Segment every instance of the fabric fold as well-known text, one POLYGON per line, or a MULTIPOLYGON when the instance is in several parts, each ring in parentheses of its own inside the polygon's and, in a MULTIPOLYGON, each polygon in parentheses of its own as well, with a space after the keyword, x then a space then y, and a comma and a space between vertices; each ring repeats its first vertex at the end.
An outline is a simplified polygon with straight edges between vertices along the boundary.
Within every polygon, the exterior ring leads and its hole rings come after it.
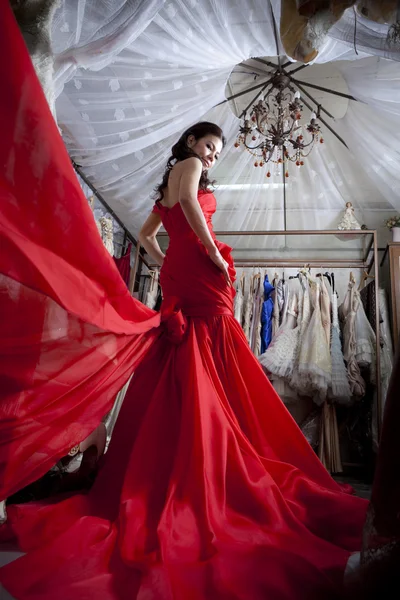
POLYGON ((0 333, 2 341, 0 352, 0 500, 40 477, 75 444, 88 436, 112 406, 113 400, 153 341, 160 335, 160 315, 132 298, 111 257, 103 246, 90 208, 83 194, 9 5, 3 3, 0 10, 2 29, 0 44, 2 52, 10 58, 0 64, 0 73, 6 93, 0 96, 0 122, 2 131, 0 189, 0 333))

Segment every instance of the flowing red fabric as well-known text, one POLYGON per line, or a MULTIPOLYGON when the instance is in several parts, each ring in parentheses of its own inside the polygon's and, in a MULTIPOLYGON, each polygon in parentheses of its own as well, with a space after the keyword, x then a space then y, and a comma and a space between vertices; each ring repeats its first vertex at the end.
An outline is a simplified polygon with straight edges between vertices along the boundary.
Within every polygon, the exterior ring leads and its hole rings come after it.
POLYGON ((0 147, 0 274, 0 500, 43 475, 57 460, 92 431, 112 405, 113 399, 129 377, 134 367, 159 332, 153 327, 160 323, 160 316, 133 299, 99 237, 90 208, 84 198, 63 143, 51 115, 8 2, 0 5, 1 49, 7 57, 0 65, 0 75, 3 91, 0 95, 1 142, 0 147))
POLYGON ((127 286, 129 285, 130 273, 130 259, 132 244, 129 244, 127 250, 125 254, 119 258, 114 257, 114 261, 121 276, 123 280, 127 286))
MULTIPOLYGON (((1 307, 7 309, 2 337, 12 356, 2 350, 2 430, 3 488, 16 489, 37 474, 105 411, 115 390, 136 367, 96 483, 88 493, 9 507, 9 521, 0 528, 1 540, 16 540, 26 555, 0 570, 0 581, 18 600, 146 600, 329 600, 340 597, 344 567, 351 551, 360 549, 366 502, 342 491, 318 460, 256 361, 232 312, 232 291, 187 223, 179 204, 170 210, 158 203, 156 207, 171 238, 161 275, 164 325, 157 327, 160 318, 131 299, 115 267, 103 248, 79 190, 9 11, 3 9, 1 45, 13 64, 1 67, 6 99, 1 97, 3 129, 1 199, 1 235, 9 253, 0 259, 0 269, 7 284, 1 295, 1 307)), ((212 193, 199 193, 199 202, 209 224, 216 207, 212 193)), ((229 247, 217 241, 218 247, 235 275, 229 247)))

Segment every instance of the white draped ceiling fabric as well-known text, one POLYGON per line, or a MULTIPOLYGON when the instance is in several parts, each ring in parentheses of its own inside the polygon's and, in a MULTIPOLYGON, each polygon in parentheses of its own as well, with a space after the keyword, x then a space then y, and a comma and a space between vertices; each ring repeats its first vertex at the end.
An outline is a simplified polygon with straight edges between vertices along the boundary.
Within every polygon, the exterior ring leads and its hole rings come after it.
MULTIPOLYGON (((198 120, 211 120, 221 125, 229 142, 212 175, 222 187, 216 189, 218 204, 215 226, 217 230, 251 230, 284 229, 282 175, 275 174, 267 181, 264 169, 252 167, 254 160, 245 150, 232 148, 240 122, 224 102, 226 85, 234 66, 252 57, 276 56, 271 8, 267 0, 64 0, 55 17, 53 28, 53 47, 56 57, 57 119, 69 152, 134 236, 152 208, 152 190, 161 177, 171 146, 185 129, 198 120)), ((349 151, 324 127, 325 144, 314 149, 303 168, 291 167, 287 183, 286 220, 288 229, 334 229, 346 202, 353 202, 358 220, 371 228, 378 228, 384 243, 383 219, 400 210, 400 73, 399 51, 386 45, 387 27, 357 18, 356 37, 354 33, 354 12, 351 8, 332 29, 315 62, 320 63, 334 62, 347 84, 349 91, 359 102, 350 101, 344 118, 336 119, 334 127, 348 145, 349 151)), ((272 8, 279 25, 280 1, 272 0, 272 8)))

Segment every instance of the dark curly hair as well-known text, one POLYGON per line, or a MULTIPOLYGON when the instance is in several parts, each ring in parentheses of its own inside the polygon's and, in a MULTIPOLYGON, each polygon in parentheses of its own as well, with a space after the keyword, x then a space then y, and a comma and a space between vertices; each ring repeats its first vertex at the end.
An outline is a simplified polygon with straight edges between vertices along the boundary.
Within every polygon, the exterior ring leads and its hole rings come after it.
MULTIPOLYGON (((221 139, 224 148, 226 140, 220 127, 213 123, 209 122, 200 122, 195 124, 185 131, 171 149, 172 154, 168 160, 166 168, 161 183, 155 187, 155 200, 162 200, 164 197, 164 190, 167 186, 171 170, 176 163, 191 157, 197 157, 198 155, 190 149, 187 143, 187 139, 192 134, 197 141, 207 135, 213 135, 221 139)), ((203 169, 199 184, 199 189, 206 190, 215 183, 208 179, 207 171, 203 169)))

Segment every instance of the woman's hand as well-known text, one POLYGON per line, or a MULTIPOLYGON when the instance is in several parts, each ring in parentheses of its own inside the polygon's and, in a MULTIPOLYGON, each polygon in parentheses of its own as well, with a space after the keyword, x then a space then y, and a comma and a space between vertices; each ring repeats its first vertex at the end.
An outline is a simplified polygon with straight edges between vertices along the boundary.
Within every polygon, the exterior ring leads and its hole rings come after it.
POLYGON ((232 286, 228 270, 229 266, 228 262, 224 260, 221 254, 218 249, 214 245, 214 248, 209 250, 208 252, 211 259, 214 263, 220 270, 224 276, 226 283, 230 286, 232 286))

